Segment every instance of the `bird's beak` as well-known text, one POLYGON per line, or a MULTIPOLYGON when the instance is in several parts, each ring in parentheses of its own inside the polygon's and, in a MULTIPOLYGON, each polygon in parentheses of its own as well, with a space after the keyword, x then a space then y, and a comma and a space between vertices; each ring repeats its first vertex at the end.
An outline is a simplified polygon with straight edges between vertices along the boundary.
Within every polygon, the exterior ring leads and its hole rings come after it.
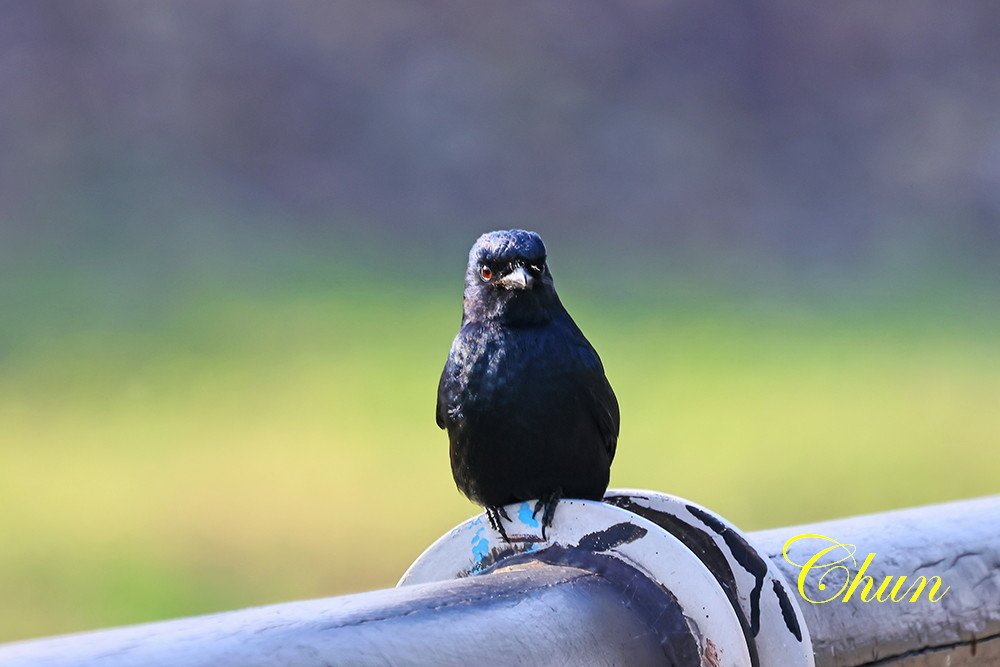
POLYGON ((528 273, 523 266, 519 266, 508 274, 500 278, 499 283, 507 289, 531 289, 535 280, 535 278, 528 273))

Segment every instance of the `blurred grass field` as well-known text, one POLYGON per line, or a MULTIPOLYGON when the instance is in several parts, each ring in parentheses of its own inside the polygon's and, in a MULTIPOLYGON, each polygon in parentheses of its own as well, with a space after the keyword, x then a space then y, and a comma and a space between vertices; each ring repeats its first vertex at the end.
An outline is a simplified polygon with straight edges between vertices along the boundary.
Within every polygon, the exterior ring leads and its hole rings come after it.
MULTIPOLYGON (((329 269, 287 274, 277 270, 181 282, 156 299, 133 295, 127 275, 38 269, 29 285, 5 282, 0 385, 0 641, 390 586, 425 546, 476 509, 455 491, 448 467, 446 436, 433 424, 436 381, 460 316, 460 268, 438 281, 363 269, 359 260, 329 269)), ((679 295, 655 280, 600 288, 552 260, 562 298, 601 354, 622 407, 622 433, 611 485, 663 490, 701 502, 750 530, 1000 491, 1000 319, 985 297, 956 306, 945 299, 876 299, 863 305, 787 299, 751 301, 695 292, 679 295)))

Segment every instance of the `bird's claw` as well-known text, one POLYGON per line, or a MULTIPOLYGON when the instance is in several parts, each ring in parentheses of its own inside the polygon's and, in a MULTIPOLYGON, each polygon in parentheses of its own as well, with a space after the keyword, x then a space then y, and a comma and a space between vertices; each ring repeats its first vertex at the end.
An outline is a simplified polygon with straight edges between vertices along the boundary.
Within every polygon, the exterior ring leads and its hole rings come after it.
POLYGON ((503 539, 508 544, 511 542, 501 521, 501 516, 508 521, 511 520, 504 507, 500 506, 486 506, 484 510, 490 525, 503 539))
POLYGON ((558 489, 550 493, 542 496, 537 500, 532 514, 532 518, 536 518, 539 512, 542 512, 542 539, 546 540, 546 529, 552 525, 555 511, 562 494, 562 490, 558 489))

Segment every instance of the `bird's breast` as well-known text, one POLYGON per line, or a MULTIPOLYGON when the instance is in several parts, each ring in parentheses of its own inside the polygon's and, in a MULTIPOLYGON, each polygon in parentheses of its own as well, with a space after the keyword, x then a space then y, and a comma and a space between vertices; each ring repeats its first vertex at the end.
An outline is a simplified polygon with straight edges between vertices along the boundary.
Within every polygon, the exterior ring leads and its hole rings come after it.
POLYGON ((497 329, 469 337, 462 349, 459 361, 463 399, 466 413, 473 411, 501 412, 510 408, 522 410, 532 407, 540 407, 558 398, 560 390, 572 381, 572 370, 563 358, 567 352, 551 332, 534 329, 522 330, 497 329))

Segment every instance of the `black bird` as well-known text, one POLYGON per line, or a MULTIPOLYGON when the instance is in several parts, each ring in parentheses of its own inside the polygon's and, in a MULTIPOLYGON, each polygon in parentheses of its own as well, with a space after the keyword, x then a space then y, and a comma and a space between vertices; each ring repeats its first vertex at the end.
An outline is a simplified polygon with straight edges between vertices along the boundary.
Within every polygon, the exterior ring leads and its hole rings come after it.
POLYGON ((483 234, 471 248, 465 280, 463 319, 438 385, 436 424, 448 430, 452 471, 458 489, 474 502, 483 505, 492 526, 507 540, 500 518, 504 505, 536 498, 533 517, 543 510, 542 531, 543 539, 560 497, 601 500, 607 487, 619 431, 619 407, 599 357, 561 303, 555 291, 542 240, 537 233, 517 229, 483 234))

